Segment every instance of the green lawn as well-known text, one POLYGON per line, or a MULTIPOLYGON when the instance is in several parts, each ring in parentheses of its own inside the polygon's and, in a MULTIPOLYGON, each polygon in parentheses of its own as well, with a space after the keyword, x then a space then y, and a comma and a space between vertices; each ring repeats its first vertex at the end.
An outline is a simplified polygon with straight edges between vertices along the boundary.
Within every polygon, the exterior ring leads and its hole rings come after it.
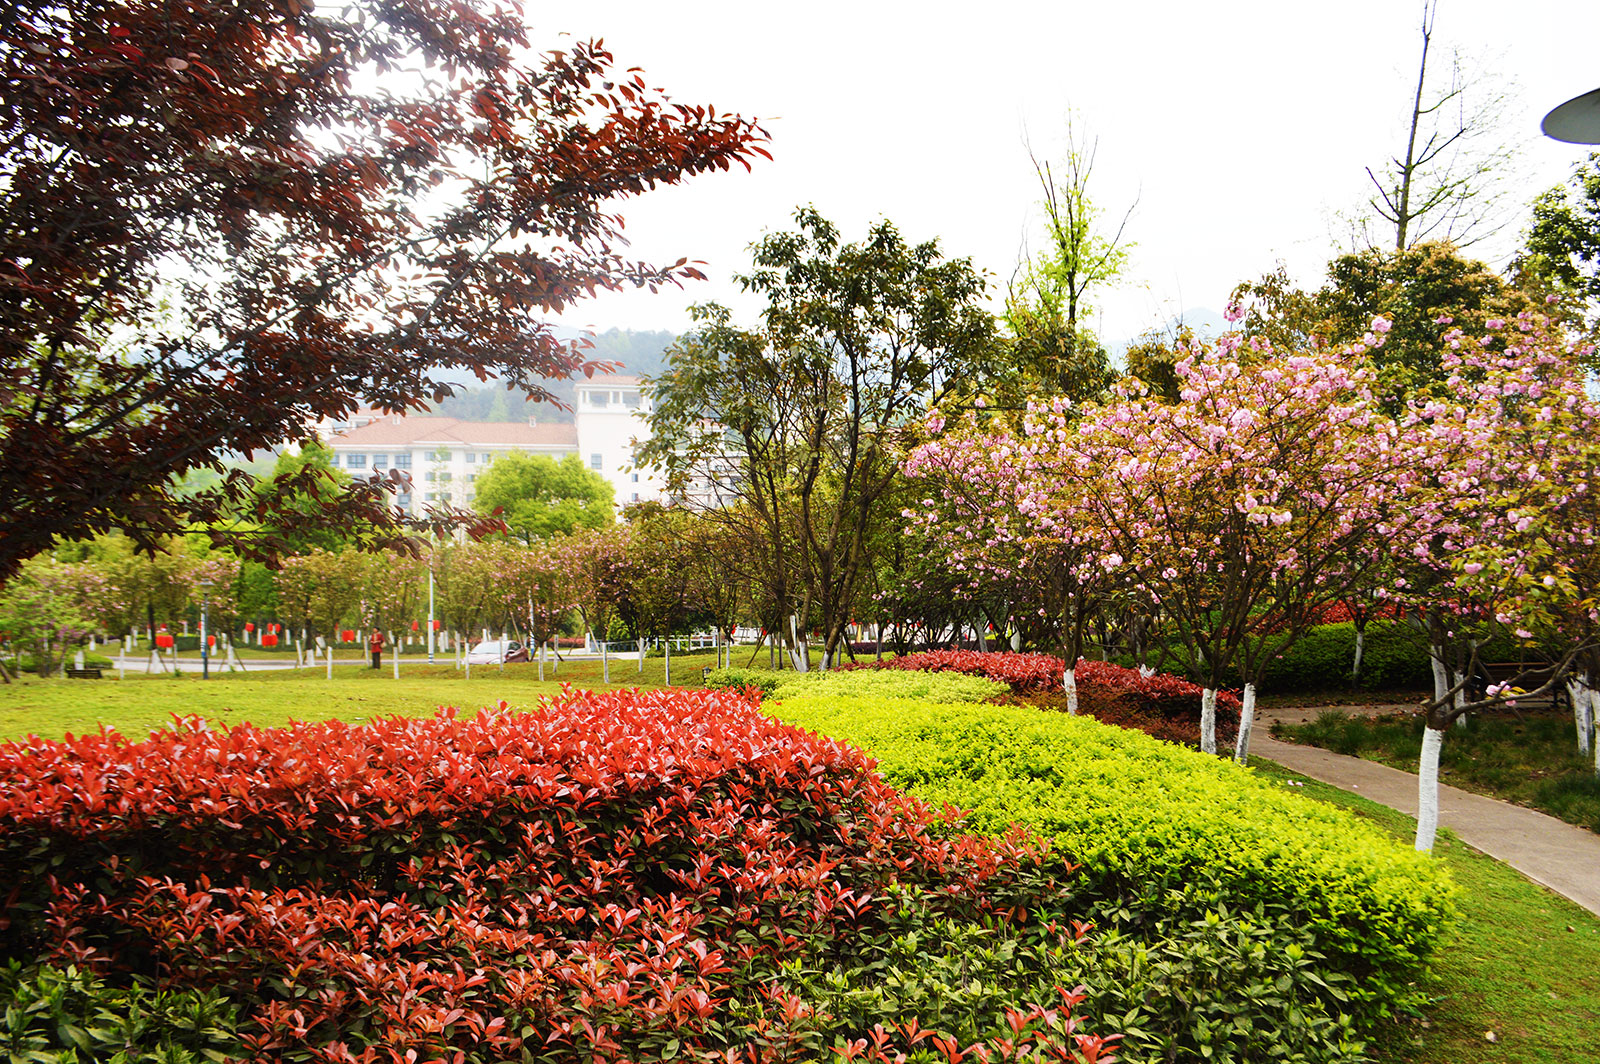
MULTIPOLYGON (((379 716, 430 714, 443 704, 470 712, 503 700, 516 709, 536 705, 540 697, 559 695, 565 682, 581 688, 604 689, 601 664, 597 661, 569 662, 546 670, 546 682, 538 681, 538 664, 472 667, 470 678, 449 664, 403 664, 398 681, 387 658, 381 670, 336 664, 330 681, 323 668, 229 673, 213 671, 210 680, 201 679, 197 663, 177 676, 130 674, 118 681, 113 671, 100 680, 39 679, 30 675, 0 687, 0 739, 37 735, 49 739, 95 731, 103 722, 134 738, 167 724, 173 714, 197 714, 216 721, 279 725, 295 720, 341 719, 356 722, 379 716)), ((642 674, 636 661, 611 661, 611 688, 661 686, 663 679, 663 658, 646 658, 642 674)), ((672 678, 679 683, 698 685, 702 668, 715 664, 714 653, 672 656, 672 678)))
MULTIPOLYGON (((1596 778, 1593 761, 1577 754, 1575 722, 1567 710, 1540 708, 1468 716, 1465 727, 1451 727, 1441 750, 1440 780, 1460 788, 1540 810, 1581 827, 1600 833, 1600 778, 1596 778)), ((1278 724, 1272 731, 1277 738, 1319 746, 1343 754, 1375 760, 1414 773, 1420 754, 1423 723, 1420 716, 1405 715, 1371 718, 1330 711, 1303 725, 1278 724)))
MULTIPOLYGON (((1398 1025, 1376 1055, 1381 1062, 1413 1061, 1417 1064, 1564 1064, 1600 1060, 1600 917, 1534 884, 1506 866, 1460 843, 1448 832, 1442 832, 1434 851, 1447 865, 1461 892, 1457 902, 1462 916, 1450 941, 1438 957, 1430 990, 1437 999, 1424 1024, 1412 1021, 1398 1025)), ((1266 776, 1302 783, 1297 792, 1338 805, 1375 822, 1408 845, 1414 837, 1415 820, 1386 807, 1295 774, 1262 759, 1252 758, 1251 765, 1266 776)))

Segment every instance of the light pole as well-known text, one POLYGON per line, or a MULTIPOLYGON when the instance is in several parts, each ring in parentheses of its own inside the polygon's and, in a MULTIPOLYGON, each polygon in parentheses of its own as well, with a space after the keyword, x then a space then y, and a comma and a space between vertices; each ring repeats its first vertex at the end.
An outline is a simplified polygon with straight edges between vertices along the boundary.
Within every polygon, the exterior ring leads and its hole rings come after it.
POLYGON ((209 588, 214 585, 212 581, 199 581, 199 585, 202 589, 202 614, 200 626, 200 648, 202 660, 202 679, 209 679, 208 628, 208 598, 209 588))

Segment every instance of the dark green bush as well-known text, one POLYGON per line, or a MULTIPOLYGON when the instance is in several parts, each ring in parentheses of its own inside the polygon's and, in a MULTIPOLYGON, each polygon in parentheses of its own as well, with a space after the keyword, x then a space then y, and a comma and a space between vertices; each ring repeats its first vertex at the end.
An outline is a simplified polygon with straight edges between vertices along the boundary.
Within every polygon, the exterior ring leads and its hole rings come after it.
POLYGON ((16 960, 0 967, 0 1004, 4 1022, 0 1024, 0 1052, 11 1061, 33 1064, 156 1061, 166 1064, 217 1064, 246 1055, 236 1033, 237 1007, 215 991, 207 989, 153 990, 136 983, 127 987, 112 986, 94 974, 74 967, 24 966, 16 960))

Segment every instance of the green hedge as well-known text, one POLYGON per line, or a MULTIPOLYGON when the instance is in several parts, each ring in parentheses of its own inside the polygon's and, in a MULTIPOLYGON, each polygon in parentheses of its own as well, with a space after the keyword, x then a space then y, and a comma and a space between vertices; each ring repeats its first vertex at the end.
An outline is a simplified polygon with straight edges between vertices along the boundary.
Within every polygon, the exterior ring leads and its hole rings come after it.
MULTIPOLYGON (((1335 690, 1349 688, 1355 645, 1355 627, 1350 621, 1318 626, 1307 631, 1289 650, 1269 661, 1262 687, 1263 693, 1280 693, 1335 690)), ((1392 620, 1374 620, 1367 625, 1360 688, 1367 690, 1421 690, 1431 688, 1432 676, 1426 643, 1413 626, 1392 620)), ((1498 639, 1487 642, 1479 651, 1484 661, 1516 660, 1519 652, 1508 640, 1498 639)), ((1224 678, 1224 684, 1238 688, 1243 682, 1237 670, 1224 678)), ((1124 657, 1121 662, 1130 665, 1133 659, 1124 657)))
POLYGON ((830 671, 815 670, 805 673, 761 669, 729 668, 711 671, 705 685, 710 688, 754 688, 769 696, 787 697, 798 695, 828 699, 873 697, 877 698, 908 699, 937 704, 977 703, 1008 693, 1009 685, 979 676, 952 672, 914 672, 854 670, 830 671))
POLYGON ((1016 707, 938 704, 867 696, 843 698, 796 689, 768 706, 780 718, 860 746, 876 758, 884 777, 930 801, 969 810, 972 827, 994 833, 1019 823, 1048 837, 1083 866, 1085 913, 1103 927, 1169 944, 1221 910, 1247 914, 1251 923, 1305 933, 1295 948, 1321 957, 1319 971, 1340 977, 1328 983, 1328 1009, 1353 1013, 1363 1027, 1420 1001, 1413 985, 1452 914, 1449 878, 1431 858, 1406 849, 1347 813, 1275 788, 1241 767, 1091 720, 1016 707))

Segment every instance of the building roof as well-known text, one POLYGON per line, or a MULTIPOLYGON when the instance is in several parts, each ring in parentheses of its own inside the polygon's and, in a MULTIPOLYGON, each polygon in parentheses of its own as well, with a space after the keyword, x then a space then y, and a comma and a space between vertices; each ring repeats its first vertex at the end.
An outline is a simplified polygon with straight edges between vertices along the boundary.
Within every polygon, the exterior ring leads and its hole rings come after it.
POLYGON ((577 450, 577 427, 571 423, 481 422, 434 416, 390 416, 328 439, 329 446, 344 448, 373 448, 407 446, 422 444, 452 444, 577 450))
POLYGON ((578 388, 600 388, 616 386, 636 387, 641 385, 641 380, 638 376, 618 374, 597 374, 593 377, 575 382, 578 388))

